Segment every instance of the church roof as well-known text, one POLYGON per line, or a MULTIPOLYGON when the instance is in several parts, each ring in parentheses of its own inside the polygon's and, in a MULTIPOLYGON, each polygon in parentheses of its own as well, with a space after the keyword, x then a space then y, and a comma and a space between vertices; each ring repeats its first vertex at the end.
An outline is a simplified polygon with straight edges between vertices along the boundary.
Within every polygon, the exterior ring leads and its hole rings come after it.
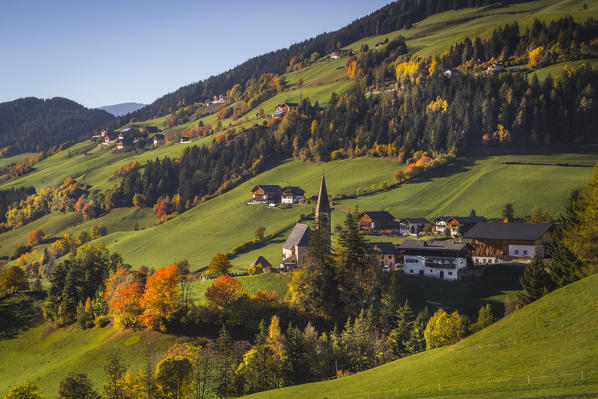
POLYGON ((317 202, 316 209, 316 214, 325 213, 330 213, 331 211, 330 205, 328 200, 328 196, 324 176, 322 176, 321 184, 317 202))
POLYGON ((297 223, 295 227, 291 233, 283 246, 283 249, 291 249, 297 246, 302 246, 307 247, 309 243, 310 237, 310 230, 309 226, 305 224, 297 223))

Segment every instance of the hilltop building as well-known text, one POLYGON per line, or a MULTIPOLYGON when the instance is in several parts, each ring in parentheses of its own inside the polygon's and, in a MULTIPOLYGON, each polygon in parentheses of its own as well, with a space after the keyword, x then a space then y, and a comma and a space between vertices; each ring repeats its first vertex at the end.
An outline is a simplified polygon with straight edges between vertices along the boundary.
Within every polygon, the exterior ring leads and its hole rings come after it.
MULTIPOLYGON (((311 231, 308 225, 301 223, 297 223, 293 230, 284 244, 282 248, 282 261, 279 267, 284 270, 291 270, 297 267, 302 267, 306 256, 308 252, 308 247, 311 236, 311 231)), ((327 236, 330 240, 331 230, 331 211, 324 177, 322 177, 321 184, 316 207, 315 218, 317 228, 322 228, 327 230, 327 236)))

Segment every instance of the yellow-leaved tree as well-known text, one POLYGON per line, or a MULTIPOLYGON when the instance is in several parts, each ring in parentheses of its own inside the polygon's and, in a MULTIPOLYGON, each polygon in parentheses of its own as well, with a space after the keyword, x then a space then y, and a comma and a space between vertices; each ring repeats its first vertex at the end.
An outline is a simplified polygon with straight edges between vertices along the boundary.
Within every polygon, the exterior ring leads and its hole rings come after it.
POLYGON ((439 309, 430 319, 424 332, 424 337, 426 341, 426 349, 432 349, 455 343, 464 337, 467 331, 467 324, 465 318, 456 311, 449 315, 443 309, 439 309))

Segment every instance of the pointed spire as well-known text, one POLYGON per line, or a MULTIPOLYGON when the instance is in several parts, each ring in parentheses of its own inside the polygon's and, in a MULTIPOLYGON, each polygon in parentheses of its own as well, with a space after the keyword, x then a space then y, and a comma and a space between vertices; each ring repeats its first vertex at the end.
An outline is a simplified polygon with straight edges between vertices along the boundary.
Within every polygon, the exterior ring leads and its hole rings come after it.
POLYGON ((316 209, 316 216, 323 213, 327 213, 326 214, 331 212, 330 204, 329 204, 327 191, 325 182, 325 178, 326 177, 322 176, 321 184, 317 202, 316 209))

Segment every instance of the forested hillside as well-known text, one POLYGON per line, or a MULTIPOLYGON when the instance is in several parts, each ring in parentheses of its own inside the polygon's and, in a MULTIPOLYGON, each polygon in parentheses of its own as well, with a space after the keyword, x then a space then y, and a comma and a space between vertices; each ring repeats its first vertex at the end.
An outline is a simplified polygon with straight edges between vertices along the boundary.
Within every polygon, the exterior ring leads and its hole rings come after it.
MULTIPOLYGON (((410 28, 415 22, 419 21, 432 14, 469 7, 480 7, 496 4, 489 0, 455 0, 447 1, 425 0, 402 0, 391 3, 367 16, 358 19, 340 30, 322 34, 293 45, 288 48, 278 50, 252 58, 228 71, 201 81, 180 88, 172 93, 163 96, 150 105, 122 118, 118 121, 120 125, 126 123, 130 117, 134 117, 141 121, 157 116, 162 116, 172 111, 181 101, 187 104, 203 101, 224 93, 236 84, 255 78, 264 73, 272 73, 281 74, 287 72, 291 63, 298 67, 308 63, 313 54, 323 56, 335 49, 341 48, 365 37, 383 34, 395 31, 402 28, 410 28)), ((522 3, 527 0, 506 0, 501 4, 522 3)))
POLYGON ((94 109, 88 109, 70 100, 58 97, 46 100, 30 97, 7 102, 0 104, 0 155, 34 151, 39 152, 72 140, 79 140, 90 137, 95 129, 112 120, 113 116, 105 111, 94 109))

